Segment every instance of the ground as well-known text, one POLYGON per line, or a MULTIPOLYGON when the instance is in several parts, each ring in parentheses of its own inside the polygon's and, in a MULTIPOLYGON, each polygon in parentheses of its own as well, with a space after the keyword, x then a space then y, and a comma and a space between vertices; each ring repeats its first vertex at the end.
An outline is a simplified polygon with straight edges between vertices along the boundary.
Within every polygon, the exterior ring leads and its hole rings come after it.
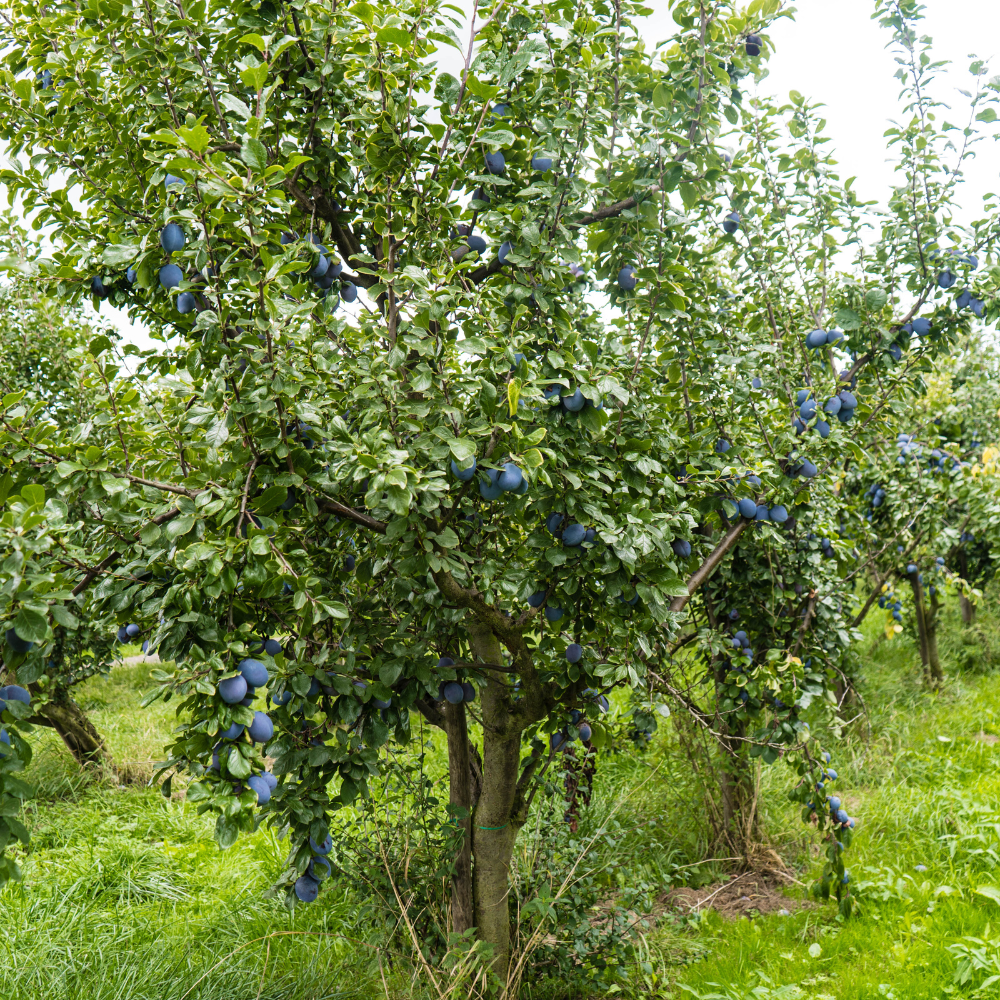
MULTIPOLYGON (((697 782, 668 719, 646 752, 625 752, 600 760, 592 805, 573 836, 540 813, 519 844, 521 870, 586 851, 583 868, 598 899, 588 918, 590 927, 607 927, 614 902, 638 932, 633 959, 610 996, 867 998, 893 1000, 996 994, 1000 972, 1000 677, 994 670, 996 619, 984 609, 977 632, 969 632, 950 611, 941 641, 949 676, 940 694, 923 688, 914 644, 905 635, 886 642, 873 621, 858 651, 861 693, 867 712, 832 742, 841 777, 837 791, 860 823, 848 860, 859 912, 843 921, 832 904, 808 902, 803 889, 820 865, 817 844, 784 797, 791 777, 779 762, 761 773, 761 803, 765 836, 750 872, 710 855, 697 782)), ((262 895, 283 868, 287 846, 266 826, 224 853, 211 840, 211 823, 175 794, 171 801, 141 783, 122 786, 110 775, 83 775, 50 734, 40 732, 29 780, 39 789, 28 815, 34 850, 23 862, 25 880, 0 892, 0 997, 9 1000, 318 1000, 325 998, 434 995, 382 946, 388 932, 350 883, 327 884, 317 904, 291 912, 262 895)), ((171 705, 140 709, 139 700, 153 685, 147 663, 115 667, 110 679, 95 678, 83 686, 78 699, 108 741, 116 760, 148 776, 174 723, 171 705)), ((553 965, 526 978, 525 997, 565 998, 610 995, 604 987, 563 976, 553 965)), ((440 775, 442 746, 433 747, 426 767, 440 775)))

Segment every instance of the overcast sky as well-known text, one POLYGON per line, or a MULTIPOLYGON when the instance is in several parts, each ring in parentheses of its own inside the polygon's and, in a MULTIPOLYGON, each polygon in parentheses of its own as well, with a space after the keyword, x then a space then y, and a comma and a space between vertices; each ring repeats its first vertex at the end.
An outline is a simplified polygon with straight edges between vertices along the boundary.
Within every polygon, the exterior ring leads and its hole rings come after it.
MULTIPOLYGON (((890 34, 871 19, 873 0, 802 0, 794 21, 782 18, 769 34, 776 49, 768 61, 768 73, 760 85, 760 91, 783 99, 793 89, 826 106, 828 134, 842 167, 842 177, 857 176, 856 190, 861 198, 884 203, 894 179, 883 132, 900 113, 899 82, 893 75, 897 67, 887 44, 890 34)), ((1000 0, 925 0, 926 12, 923 33, 933 37, 935 58, 953 64, 940 76, 933 96, 953 105, 956 113, 948 119, 964 124, 967 116, 958 88, 970 88, 968 69, 971 54, 992 61, 994 74, 1000 74, 1000 0)), ((990 138, 981 144, 976 160, 967 165, 965 191, 958 197, 968 208, 961 218, 975 218, 983 193, 1000 189, 996 143, 990 138)), ((648 0, 655 11, 648 19, 643 33, 651 46, 671 36, 674 26, 665 0, 648 0)), ((130 328, 126 315, 114 317, 126 338, 144 347, 153 346, 142 331, 130 328)), ((442 61, 451 70, 458 57, 447 52, 442 61)), ((452 1, 471 10, 471 0, 452 1)), ((105 316, 115 312, 106 303, 101 308, 105 316)))

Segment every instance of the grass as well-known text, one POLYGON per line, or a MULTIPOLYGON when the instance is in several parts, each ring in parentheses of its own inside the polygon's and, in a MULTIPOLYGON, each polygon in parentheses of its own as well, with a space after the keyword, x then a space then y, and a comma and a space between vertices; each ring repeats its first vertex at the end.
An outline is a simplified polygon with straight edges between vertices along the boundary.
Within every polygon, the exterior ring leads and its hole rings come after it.
MULTIPOLYGON (((870 714, 840 734, 822 733, 836 747, 837 791, 859 823, 849 861, 859 912, 845 922, 831 905, 798 907, 801 889, 789 893, 789 913, 726 921, 710 910, 695 920, 669 915, 641 931, 637 961, 612 992, 624 996, 802 997, 887 1000, 997 995, 1000 966, 1000 741, 1000 675, 992 673, 997 620, 984 611, 975 630, 964 629, 949 608, 940 635, 948 681, 939 695, 923 688, 914 644, 905 637, 880 641, 874 619, 857 649, 861 691, 870 714)), ((29 777, 39 791, 28 812, 34 851, 24 861, 25 880, 0 891, 0 997, 9 1000, 275 1000, 424 995, 404 967, 390 965, 383 947, 387 933, 348 884, 328 885, 317 903, 292 912, 262 895, 283 868, 286 846, 266 827, 222 853, 211 839, 211 823, 179 799, 165 800, 157 790, 82 773, 55 738, 41 731, 29 777)), ((539 811, 518 842, 516 862, 522 875, 559 856, 563 865, 600 829, 587 865, 602 893, 640 888, 629 904, 639 909, 671 885, 711 883, 726 876, 726 863, 709 859, 699 784, 668 722, 645 754, 602 757, 593 802, 574 837, 559 823, 548 827, 539 811)), ((137 707, 151 684, 148 665, 135 663, 83 684, 77 695, 118 761, 150 774, 174 723, 172 706, 137 707)), ((770 842, 805 883, 819 864, 813 841, 784 797, 791 775, 779 764, 764 770, 760 781, 764 823, 770 842)), ((524 996, 567 1000, 606 992, 540 974, 529 977, 524 996)), ((444 740, 437 739, 428 770, 440 776, 444 740)))

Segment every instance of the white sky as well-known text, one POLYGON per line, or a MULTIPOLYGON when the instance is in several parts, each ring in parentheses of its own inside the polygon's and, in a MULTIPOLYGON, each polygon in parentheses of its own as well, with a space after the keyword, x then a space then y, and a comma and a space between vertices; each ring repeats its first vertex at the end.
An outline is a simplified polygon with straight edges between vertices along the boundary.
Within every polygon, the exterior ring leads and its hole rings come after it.
MULTIPOLYGON (((784 99, 792 89, 826 105, 827 129, 844 178, 857 176, 855 188, 862 199, 885 202, 894 177, 883 134, 892 119, 900 115, 899 82, 893 75, 898 67, 886 45, 891 36, 872 19, 873 0, 803 0, 794 21, 782 18, 769 35, 776 49, 768 61, 768 73, 760 85, 760 91, 784 99)), ((925 0, 926 16, 922 32, 934 38, 934 59, 953 63, 940 76, 933 95, 954 107, 954 114, 941 116, 963 125, 967 119, 966 100, 956 90, 970 88, 971 80, 967 72, 971 54, 994 62, 992 74, 1000 74, 1000 2, 996 0, 925 0)), ((961 220, 977 217, 983 193, 999 189, 995 143, 991 137, 980 144, 978 157, 967 165, 965 190, 958 197, 965 207, 961 220)), ((654 10, 643 33, 651 46, 673 35, 674 26, 665 0, 648 0, 654 10)), ((126 315, 102 303, 102 314, 111 318, 126 338, 141 347, 153 346, 143 329, 131 326, 126 315)), ((442 66, 455 74, 460 60, 455 52, 442 51, 442 66)), ((471 9, 471 0, 458 0, 456 4, 471 9)))

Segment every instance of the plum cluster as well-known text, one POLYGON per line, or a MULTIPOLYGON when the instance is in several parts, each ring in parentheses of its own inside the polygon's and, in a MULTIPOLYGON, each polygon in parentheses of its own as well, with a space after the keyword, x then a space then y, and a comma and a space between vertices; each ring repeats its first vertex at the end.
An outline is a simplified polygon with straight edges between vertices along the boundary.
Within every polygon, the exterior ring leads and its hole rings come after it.
POLYGON ((885 582, 882 586, 878 602, 879 607, 890 612, 893 619, 897 622, 902 622, 902 613, 903 607, 902 602, 895 592, 893 587, 889 582, 885 582))
MULTIPOLYGON (((476 691, 474 685, 469 681, 452 680, 440 683, 437 701, 445 701, 450 704, 473 703, 476 699, 476 691)), ((443 655, 438 662, 438 669, 444 669, 454 666, 455 662, 452 658, 443 655)), ((390 707, 391 701, 386 704, 375 699, 374 703, 376 707, 384 710, 390 707)))

